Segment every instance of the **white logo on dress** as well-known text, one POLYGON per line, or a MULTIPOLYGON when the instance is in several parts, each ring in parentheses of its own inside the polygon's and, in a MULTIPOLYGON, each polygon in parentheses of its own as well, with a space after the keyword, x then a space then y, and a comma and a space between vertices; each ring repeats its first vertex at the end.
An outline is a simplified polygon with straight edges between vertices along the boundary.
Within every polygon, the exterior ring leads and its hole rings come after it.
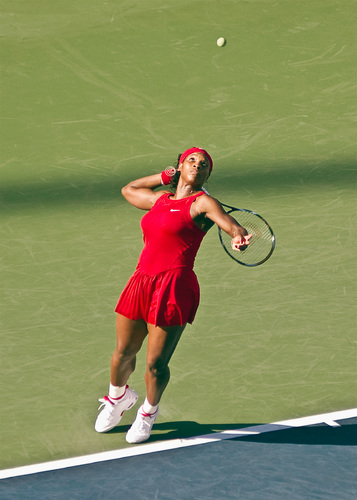
POLYGON ((170 209, 171 212, 180 211, 180 209, 170 209))

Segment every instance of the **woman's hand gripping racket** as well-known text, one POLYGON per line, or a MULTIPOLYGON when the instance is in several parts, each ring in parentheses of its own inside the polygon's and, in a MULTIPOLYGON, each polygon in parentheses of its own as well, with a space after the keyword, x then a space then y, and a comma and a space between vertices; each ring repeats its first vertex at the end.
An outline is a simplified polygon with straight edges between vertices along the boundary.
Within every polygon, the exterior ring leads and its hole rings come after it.
MULTIPOLYGON (((247 231, 248 235, 252 235, 247 246, 235 249, 232 245, 232 238, 226 233, 218 227, 218 232, 220 241, 225 251, 232 259, 241 264, 248 267, 254 267, 262 264, 268 260, 274 251, 275 245, 275 236, 272 229, 264 218, 252 211, 244 209, 240 209, 221 203, 227 213, 235 219, 240 226, 244 227, 247 231)), ((204 188, 203 191, 209 194, 204 188)))

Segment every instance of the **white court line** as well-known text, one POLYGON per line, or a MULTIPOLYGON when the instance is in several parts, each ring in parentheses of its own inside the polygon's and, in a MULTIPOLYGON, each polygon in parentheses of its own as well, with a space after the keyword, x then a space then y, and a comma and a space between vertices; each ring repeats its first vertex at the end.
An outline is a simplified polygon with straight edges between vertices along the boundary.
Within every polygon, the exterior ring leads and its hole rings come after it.
POLYGON ((324 423, 333 427, 340 426, 335 420, 342 420, 357 417, 357 408, 347 410, 294 419, 267 424, 257 425, 240 429, 235 429, 194 437, 170 440, 157 443, 139 445, 127 448, 72 458, 1 470, 0 473, 0 479, 4 479, 21 476, 57 470, 96 463, 153 453, 161 451, 165 451, 215 442, 224 440, 277 431, 294 427, 301 427, 315 424, 324 423))
POLYGON ((316 424, 319 423, 324 423, 328 424, 333 421, 356 417, 357 408, 353 409, 334 412, 313 416, 305 417, 283 421, 276 422, 277 424, 282 425, 287 425, 293 427, 297 427, 316 424))

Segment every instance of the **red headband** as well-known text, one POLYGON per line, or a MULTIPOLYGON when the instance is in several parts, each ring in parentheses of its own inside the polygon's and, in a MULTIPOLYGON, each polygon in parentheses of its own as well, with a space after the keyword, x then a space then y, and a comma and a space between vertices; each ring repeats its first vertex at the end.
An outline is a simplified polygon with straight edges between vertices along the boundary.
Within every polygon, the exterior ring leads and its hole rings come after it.
POLYGON ((179 162, 182 163, 185 159, 188 156, 193 153, 200 153, 205 155, 209 161, 210 163, 210 173, 211 173, 213 166, 213 162, 211 157, 204 149, 196 147, 194 147, 185 151, 180 157, 179 162))

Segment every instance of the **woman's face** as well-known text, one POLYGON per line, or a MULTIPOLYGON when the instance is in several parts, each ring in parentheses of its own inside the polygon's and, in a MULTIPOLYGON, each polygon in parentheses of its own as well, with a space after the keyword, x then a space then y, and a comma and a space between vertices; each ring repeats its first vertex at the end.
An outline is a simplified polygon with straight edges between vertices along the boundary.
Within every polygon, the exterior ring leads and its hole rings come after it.
POLYGON ((191 154, 187 156, 183 162, 179 166, 178 170, 181 171, 181 176, 185 181, 194 185, 202 185, 206 181, 210 174, 210 163, 204 154, 197 152, 191 154))

